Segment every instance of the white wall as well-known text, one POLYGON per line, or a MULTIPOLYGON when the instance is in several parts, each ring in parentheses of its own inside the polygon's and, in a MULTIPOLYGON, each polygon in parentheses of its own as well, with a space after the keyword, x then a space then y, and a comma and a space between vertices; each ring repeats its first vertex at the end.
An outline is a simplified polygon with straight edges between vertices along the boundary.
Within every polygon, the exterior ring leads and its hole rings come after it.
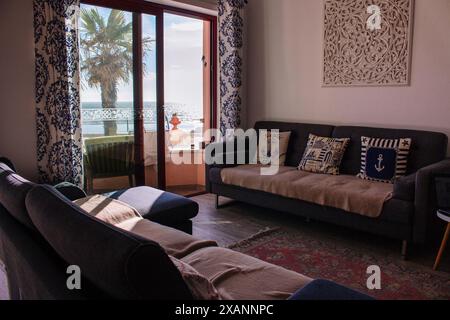
POLYGON ((248 106, 248 126, 252 126, 258 120, 275 120, 300 121, 316 123, 347 124, 436 130, 450 135, 450 0, 416 0, 414 40, 413 45, 411 86, 405 87, 322 88, 323 12, 323 0, 250 0, 248 8, 248 88, 247 92, 248 106))
POLYGON ((33 0, 0 0, 0 122, 0 155, 11 158, 20 173, 30 179, 35 179, 37 175, 36 148, 35 110, 34 87, 34 44, 33 21, 33 0))

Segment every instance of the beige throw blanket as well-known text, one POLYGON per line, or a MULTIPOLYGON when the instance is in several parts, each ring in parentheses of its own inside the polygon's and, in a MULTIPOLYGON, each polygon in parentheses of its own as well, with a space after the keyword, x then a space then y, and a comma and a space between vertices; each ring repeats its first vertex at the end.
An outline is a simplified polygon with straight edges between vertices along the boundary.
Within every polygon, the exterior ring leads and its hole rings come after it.
POLYGON ((264 176, 260 175, 260 171, 261 167, 257 165, 247 165, 222 170, 221 176, 222 180, 225 184, 237 186, 249 189, 262 191, 293 199, 297 199, 321 205, 340 209, 373 218, 379 217, 383 210, 384 203, 392 197, 393 185, 389 184, 368 181, 360 179, 355 176, 342 175, 338 176, 316 174, 300 171, 295 168, 289 167, 280 167, 279 174, 272 176, 264 176))

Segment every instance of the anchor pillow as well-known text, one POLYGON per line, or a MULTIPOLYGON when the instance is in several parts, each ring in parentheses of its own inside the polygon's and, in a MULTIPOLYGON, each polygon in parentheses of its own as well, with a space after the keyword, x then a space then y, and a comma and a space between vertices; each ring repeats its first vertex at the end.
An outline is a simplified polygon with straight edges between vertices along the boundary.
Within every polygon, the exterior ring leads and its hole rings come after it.
POLYGON ((362 144, 361 161, 361 171, 358 177, 366 180, 377 181, 387 183, 393 183, 398 178, 406 175, 408 158, 412 142, 412 140, 408 138, 398 139, 386 139, 363 137, 361 139, 362 144))

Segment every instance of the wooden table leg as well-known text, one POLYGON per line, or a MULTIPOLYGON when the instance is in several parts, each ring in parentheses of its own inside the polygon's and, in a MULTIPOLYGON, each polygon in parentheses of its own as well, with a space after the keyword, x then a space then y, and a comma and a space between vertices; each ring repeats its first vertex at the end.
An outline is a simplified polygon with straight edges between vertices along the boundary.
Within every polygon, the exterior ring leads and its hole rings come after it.
POLYGON ((450 223, 449 223, 446 230, 441 246, 439 252, 433 269, 436 271, 440 263, 444 252, 446 248, 447 244, 450 234, 450 223))

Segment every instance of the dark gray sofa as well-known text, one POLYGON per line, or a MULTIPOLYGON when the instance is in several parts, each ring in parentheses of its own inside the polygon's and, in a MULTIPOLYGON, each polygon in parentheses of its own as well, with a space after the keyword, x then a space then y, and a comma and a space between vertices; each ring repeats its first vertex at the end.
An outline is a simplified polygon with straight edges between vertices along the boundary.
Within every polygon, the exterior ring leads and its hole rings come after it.
MULTIPOLYGON (((210 193, 230 198, 251 204, 282 211, 315 220, 327 222, 401 240, 403 241, 403 252, 405 256, 407 243, 412 242, 421 244, 425 243, 437 221, 434 214, 435 202, 431 180, 435 173, 450 172, 450 160, 446 158, 448 142, 448 137, 442 133, 418 131, 360 127, 339 127, 323 125, 276 122, 258 122, 255 126, 255 130, 268 129, 277 129, 283 132, 292 131, 288 150, 286 166, 297 167, 303 155, 310 134, 327 137, 346 138, 351 138, 351 142, 341 165, 341 174, 348 175, 355 175, 359 173, 361 157, 361 136, 385 138, 412 138, 413 143, 408 162, 407 176, 395 181, 393 198, 385 203, 381 217, 375 219, 333 208, 320 206, 295 199, 282 197, 274 194, 224 184, 221 178, 221 171, 227 167, 231 167, 235 165, 208 165, 206 169, 207 183, 207 188, 210 193)), ((236 141, 223 150, 234 150, 234 153, 247 153, 247 162, 249 158, 248 150, 237 150, 238 144, 236 141)), ((225 160, 227 155, 223 154, 225 160)))
POLYGON ((34 184, 24 179, 0 162, 0 258, 6 267, 11 299, 71 299, 190 300, 194 298, 180 271, 170 259, 170 255, 190 265, 215 284, 217 289, 227 294, 226 298, 236 300, 287 299, 297 291, 312 282, 311 278, 225 248, 218 248, 216 242, 198 239, 183 232, 141 218, 138 222, 131 220, 127 227, 110 224, 90 215, 72 202, 54 187, 34 184), (72 265, 80 267, 82 278, 81 290, 69 290, 66 285, 68 277, 67 267, 72 265), (246 272, 234 272, 242 267, 246 272), (217 274, 223 274, 216 282, 217 274))
MULTIPOLYGON (((82 210, 68 201, 86 194, 72 185, 62 184, 55 187, 38 185, 25 179, 16 173, 5 163, 0 162, 0 259, 5 263, 9 285, 10 297, 15 300, 22 299, 61 299, 66 300, 118 298, 169 299, 192 299, 179 273, 170 262, 165 251, 156 243, 140 237, 113 231, 105 225, 93 224, 92 219, 80 220, 82 210), (83 291, 69 291, 66 286, 68 260, 61 252, 57 252, 45 237, 51 237, 54 244, 65 245, 66 253, 74 255, 80 264, 93 269, 86 272, 92 277, 83 277, 83 291), (147 283, 132 278, 149 273, 148 263, 152 260, 152 270, 156 271, 143 278, 147 283), (126 265, 134 269, 125 274, 118 272, 112 273, 115 266, 118 271, 126 265), (104 258, 87 254, 102 251, 104 258), (35 214, 35 222, 31 219, 29 207, 35 214), (96 228, 98 232, 86 232, 90 228, 96 228), (125 253, 134 252, 132 257, 127 257, 125 253), (36 224, 38 218, 42 225, 36 224), (139 292, 129 292, 133 290, 142 290, 139 292), (155 289, 147 290, 144 286, 155 289), (27 209, 27 197, 29 205, 27 209), (47 230, 50 234, 44 234, 47 230)), ((151 208, 139 207, 149 220, 154 216, 159 220, 173 225, 169 227, 181 226, 191 230, 191 219, 192 214, 189 210, 177 220, 174 216, 177 212, 175 205, 167 207, 168 218, 164 219, 161 210, 153 212, 151 208)), ((117 199, 127 194, 131 202, 136 194, 141 196, 140 202, 145 202, 145 198, 156 203, 156 208, 168 198, 163 199, 158 203, 158 197, 153 197, 151 190, 139 189, 131 192, 121 191, 112 195, 117 199)), ((186 202, 175 201, 176 204, 184 206, 186 202)), ((197 215, 198 203, 192 207, 197 210, 193 216, 197 215)))

